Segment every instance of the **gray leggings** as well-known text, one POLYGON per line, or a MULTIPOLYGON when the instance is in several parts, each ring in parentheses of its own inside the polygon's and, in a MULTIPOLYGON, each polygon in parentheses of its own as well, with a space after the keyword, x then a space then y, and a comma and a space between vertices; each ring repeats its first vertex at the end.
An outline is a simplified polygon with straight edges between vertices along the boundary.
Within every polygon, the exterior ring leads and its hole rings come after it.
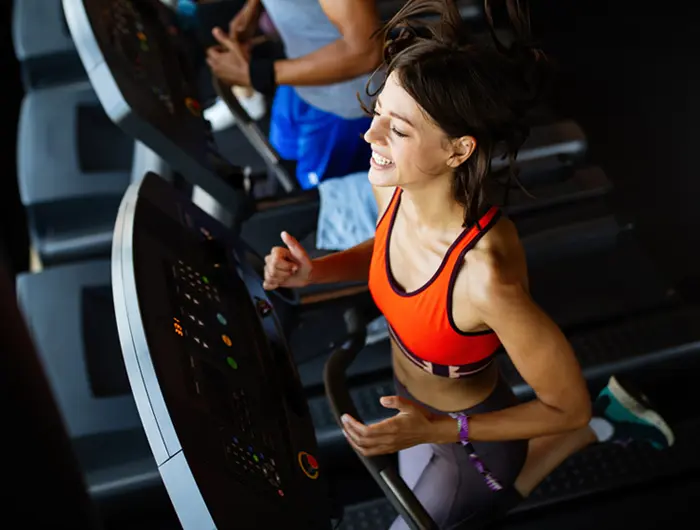
MULTIPOLYGON (((528 442, 524 440, 501 442, 472 442, 474 449, 486 466, 504 487, 499 491, 492 491, 469 458, 466 448, 459 444, 428 444, 412 447, 399 453, 399 466, 401 475, 427 510, 441 530, 445 530, 464 521, 465 527, 472 528, 503 516, 522 499, 512 485, 524 465, 527 454, 528 442)), ((468 415, 500 410, 515 405, 518 401, 508 384, 500 377, 494 390, 485 401, 463 412, 468 415)), ((444 414, 416 400, 399 381, 395 379, 396 391, 398 395, 418 403, 437 414, 444 414)), ((400 516, 394 522, 390 530, 403 530, 409 528, 400 516)))

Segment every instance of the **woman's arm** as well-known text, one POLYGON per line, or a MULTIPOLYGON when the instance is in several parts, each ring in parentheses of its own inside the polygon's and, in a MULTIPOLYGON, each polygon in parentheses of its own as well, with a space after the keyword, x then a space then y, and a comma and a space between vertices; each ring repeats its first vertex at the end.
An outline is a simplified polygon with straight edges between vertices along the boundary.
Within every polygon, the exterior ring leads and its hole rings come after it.
POLYGON ((374 0, 321 0, 320 4, 325 14, 340 33, 340 38, 306 55, 293 59, 283 59, 275 62, 275 77, 277 84, 297 86, 310 85, 325 85, 345 81, 373 71, 381 63, 382 53, 382 41, 373 34, 381 25, 374 0))
MULTIPOLYGON (((470 278, 466 283, 467 297, 485 323, 496 332, 517 370, 534 391, 537 399, 498 411, 471 416, 469 420, 469 438, 476 441, 487 441, 529 439, 575 429, 587 425, 591 415, 591 403, 585 380, 570 343, 559 328, 532 299, 520 280, 510 278, 499 268, 496 258, 487 251, 475 249, 467 255, 466 265, 470 278)), ((458 441, 456 420, 448 418, 436 422, 437 437, 443 442, 458 441)))
POLYGON ((374 243, 374 238, 372 238, 344 251, 335 253, 319 258, 312 260, 312 266, 310 278, 310 283, 332 283, 352 281, 367 281, 374 243))
MULTIPOLYGON (((349 281, 367 281, 374 244, 374 237, 350 249, 312 260, 311 283, 331 283, 349 281)), ((373 186, 372 191, 376 202, 380 219, 388 206, 395 191, 394 187, 377 188, 373 186)))

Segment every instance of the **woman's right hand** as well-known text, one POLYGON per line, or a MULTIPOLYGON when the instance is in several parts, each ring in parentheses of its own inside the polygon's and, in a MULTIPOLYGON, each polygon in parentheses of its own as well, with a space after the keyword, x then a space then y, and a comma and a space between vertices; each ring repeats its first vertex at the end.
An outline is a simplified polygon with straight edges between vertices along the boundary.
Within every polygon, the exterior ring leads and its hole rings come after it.
POLYGON ((303 287, 309 285, 312 269, 312 263, 306 251, 296 239, 286 232, 282 232, 281 237, 287 247, 273 247, 269 254, 265 257, 265 262, 263 288, 267 290, 273 290, 280 287, 293 288, 303 287))

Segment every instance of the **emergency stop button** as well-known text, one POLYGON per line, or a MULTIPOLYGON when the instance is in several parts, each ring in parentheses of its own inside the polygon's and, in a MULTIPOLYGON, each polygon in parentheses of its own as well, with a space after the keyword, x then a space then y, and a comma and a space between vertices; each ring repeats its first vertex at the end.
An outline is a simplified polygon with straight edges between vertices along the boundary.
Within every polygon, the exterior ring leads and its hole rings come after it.
POLYGON ((298 456, 299 465, 306 476, 311 479, 317 479, 319 475, 319 467, 317 461, 314 456, 306 452, 301 451, 298 456))

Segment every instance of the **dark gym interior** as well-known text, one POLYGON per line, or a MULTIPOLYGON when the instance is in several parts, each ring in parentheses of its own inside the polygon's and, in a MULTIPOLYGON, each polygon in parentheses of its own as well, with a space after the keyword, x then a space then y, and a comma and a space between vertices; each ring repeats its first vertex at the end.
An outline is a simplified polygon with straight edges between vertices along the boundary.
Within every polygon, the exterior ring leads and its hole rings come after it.
MULTIPOLYGON (((693 392, 700 346, 700 211, 695 202, 700 195, 694 135, 700 115, 697 19, 700 9, 692 4, 643 6, 637 2, 551 2, 530 1, 534 33, 557 66, 557 80, 542 122, 549 138, 559 122, 570 143, 585 146, 572 154, 565 147, 550 160, 531 163, 533 190, 540 202, 515 199, 510 213, 523 236, 531 268, 533 295, 563 328, 575 349, 592 392, 600 389, 611 372, 625 372, 643 385, 676 429, 677 445, 660 456, 642 448, 626 451, 593 447, 568 459, 499 529, 655 528, 682 518, 700 496, 700 458, 695 447, 700 421, 693 392), (543 166, 547 174, 566 175, 537 180, 543 166)), ((135 142, 106 116, 59 19, 51 21, 64 33, 66 49, 44 50, 42 57, 22 57, 17 51, 17 5, 24 1, 37 9, 24 9, 44 25, 46 13, 61 14, 61 0, 17 0, 3 3, 3 136, 8 143, 4 194, 0 194, 0 245, 12 287, 71 442, 67 455, 73 452, 103 529, 181 529, 151 454, 124 369, 115 319, 111 285, 112 233, 118 208, 129 183, 135 142), (90 182, 91 191, 80 190, 81 182, 90 182)), ((311 291, 300 293, 308 308, 290 318, 289 338, 319 446, 319 461, 326 469, 334 510, 344 510, 339 529, 387 529, 397 512, 342 438, 324 393, 323 370, 329 351, 343 339, 343 312, 355 297, 333 309, 311 291), (336 319, 317 334, 307 332, 330 315, 336 319)), ((57 529, 76 515, 63 510, 72 490, 42 476, 59 474, 31 453, 42 450, 41 434, 25 427, 14 429, 8 448, 19 456, 10 465, 8 505, 29 528, 40 527, 54 503, 57 529)), ((351 395, 363 417, 377 420, 385 415, 376 400, 392 390, 385 340, 364 347, 347 376, 351 395)), ((243 226, 242 237, 259 254, 269 247, 270 236, 282 229, 312 232, 316 210, 302 205, 264 212, 243 226)), ((264 161, 237 127, 215 134, 221 150, 236 164, 264 173, 264 161)), ((518 397, 530 398, 531 391, 511 365, 503 368, 518 397)), ((18 403, 3 399, 3 415, 22 427, 31 417, 18 414, 18 403)), ((1 369, 4 378, 25 368, 11 363, 1 369)))

